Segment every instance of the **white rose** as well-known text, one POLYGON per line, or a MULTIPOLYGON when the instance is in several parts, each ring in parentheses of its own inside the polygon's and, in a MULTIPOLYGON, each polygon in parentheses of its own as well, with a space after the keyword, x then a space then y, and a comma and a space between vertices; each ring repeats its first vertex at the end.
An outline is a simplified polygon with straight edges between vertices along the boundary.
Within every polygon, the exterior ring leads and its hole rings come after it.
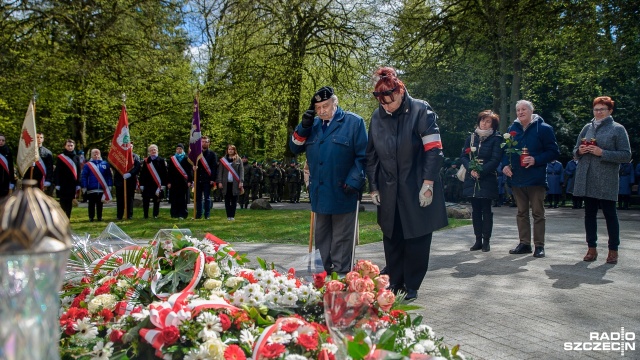
POLYGON ((245 278, 239 277, 231 277, 226 281, 225 286, 229 288, 234 288, 240 284, 244 279, 245 278))
POLYGON ((473 152, 474 152, 478 149, 476 147, 472 147, 469 149, 473 152))
POLYGON ((89 312, 94 313, 98 312, 102 309, 107 309, 111 310, 115 307, 116 301, 115 296, 110 294, 102 294, 93 298, 87 305, 89 312))
POLYGON ((221 287, 222 283, 221 281, 214 279, 209 279, 205 281, 203 286, 208 290, 217 290, 221 287))
POLYGON ((213 261, 206 264, 205 265, 205 272, 208 278, 216 278, 218 277, 222 274, 218 265, 215 261, 213 261))
POLYGON ((509 139, 511 137, 510 133, 506 132, 508 133, 504 133, 503 136, 504 139, 509 139))

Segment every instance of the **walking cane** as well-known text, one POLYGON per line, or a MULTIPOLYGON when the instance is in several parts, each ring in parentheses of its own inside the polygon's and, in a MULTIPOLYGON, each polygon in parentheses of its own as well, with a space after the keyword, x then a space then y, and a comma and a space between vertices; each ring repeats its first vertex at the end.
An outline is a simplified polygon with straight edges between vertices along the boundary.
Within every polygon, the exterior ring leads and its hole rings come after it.
POLYGON ((310 217, 310 232, 309 237, 308 258, 309 256, 308 265, 308 271, 310 275, 311 273, 312 252, 314 239, 315 231, 315 214, 312 210, 310 217))
POLYGON ((354 266, 355 254, 356 243, 358 239, 359 229, 359 223, 358 219, 360 203, 360 198, 358 198, 357 203, 355 218, 354 225, 354 234, 352 246, 352 251, 351 264, 350 271, 353 271, 354 266))

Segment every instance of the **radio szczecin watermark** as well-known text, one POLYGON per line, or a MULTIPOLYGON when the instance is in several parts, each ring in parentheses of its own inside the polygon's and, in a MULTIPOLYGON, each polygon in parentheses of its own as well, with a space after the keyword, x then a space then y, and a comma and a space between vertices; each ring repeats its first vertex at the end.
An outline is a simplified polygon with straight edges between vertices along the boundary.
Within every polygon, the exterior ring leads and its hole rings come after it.
POLYGON ((619 332, 589 332, 589 341, 577 342, 564 342, 564 350, 569 351, 619 351, 621 356, 624 356, 625 351, 635 351, 636 340, 636 336, 635 332, 625 331, 623 326, 619 332))

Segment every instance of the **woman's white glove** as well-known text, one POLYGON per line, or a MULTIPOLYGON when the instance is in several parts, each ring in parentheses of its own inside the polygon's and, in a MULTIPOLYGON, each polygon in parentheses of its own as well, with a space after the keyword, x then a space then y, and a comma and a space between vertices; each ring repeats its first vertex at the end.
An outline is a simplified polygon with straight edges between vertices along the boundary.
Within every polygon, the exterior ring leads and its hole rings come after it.
POLYGON ((380 195, 378 191, 374 191, 370 193, 371 198, 374 205, 379 206, 381 202, 380 199, 380 195))
POLYGON ((419 198, 420 206, 423 207, 429 206, 432 202, 433 198, 433 185, 431 184, 427 184, 423 183, 422 187, 419 194, 419 198), (430 191, 431 195, 427 196, 425 192, 430 191))

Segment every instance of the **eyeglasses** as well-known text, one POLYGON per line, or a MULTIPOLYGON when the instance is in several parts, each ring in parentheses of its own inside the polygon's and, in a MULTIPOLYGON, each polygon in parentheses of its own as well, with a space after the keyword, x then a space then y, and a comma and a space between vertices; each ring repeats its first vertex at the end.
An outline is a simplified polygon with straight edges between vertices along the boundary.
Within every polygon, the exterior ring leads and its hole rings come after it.
POLYGON ((609 109, 607 108, 595 108, 594 107, 593 112, 602 112, 609 111, 609 109))
POLYGON ((376 91, 372 92, 373 95, 378 98, 379 97, 391 96, 395 91, 398 88, 396 87, 392 88, 394 89, 383 91, 376 91))

